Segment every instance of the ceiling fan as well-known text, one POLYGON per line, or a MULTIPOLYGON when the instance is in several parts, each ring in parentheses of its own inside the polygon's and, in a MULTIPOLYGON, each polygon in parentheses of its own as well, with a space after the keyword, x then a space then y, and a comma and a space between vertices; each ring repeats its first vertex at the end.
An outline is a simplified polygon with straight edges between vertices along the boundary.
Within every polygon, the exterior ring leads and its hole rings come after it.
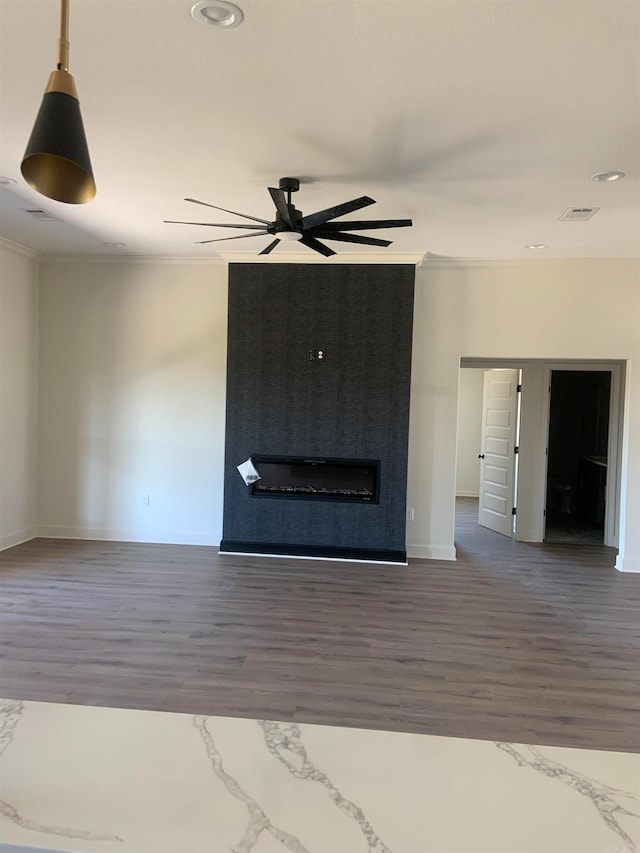
POLYGON ((319 239, 377 246, 389 246, 392 241, 345 232, 374 229, 412 226, 412 219, 346 221, 338 222, 332 220, 375 203, 373 199, 366 196, 305 216, 291 203, 291 194, 299 190, 299 179, 286 177, 279 180, 279 188, 269 187, 269 192, 276 208, 276 218, 271 222, 263 219, 229 210, 190 197, 183 200, 243 217, 261 223, 262 227, 256 225, 223 223, 188 222, 171 220, 164 220, 170 224, 181 224, 228 228, 251 229, 251 233, 228 237, 197 241, 201 244, 270 234, 276 238, 261 251, 260 255, 268 254, 282 241, 297 241, 327 257, 337 254, 319 239))

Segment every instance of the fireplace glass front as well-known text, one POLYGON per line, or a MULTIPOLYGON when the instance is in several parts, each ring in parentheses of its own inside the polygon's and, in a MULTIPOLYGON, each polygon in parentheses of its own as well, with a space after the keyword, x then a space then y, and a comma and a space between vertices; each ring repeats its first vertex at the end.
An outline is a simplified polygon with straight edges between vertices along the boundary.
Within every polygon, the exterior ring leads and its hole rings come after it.
POLYGON ((346 460, 331 458, 317 458, 258 456, 252 456, 252 460, 261 478, 251 486, 252 497, 289 498, 376 503, 378 502, 379 475, 379 462, 375 460, 346 460))

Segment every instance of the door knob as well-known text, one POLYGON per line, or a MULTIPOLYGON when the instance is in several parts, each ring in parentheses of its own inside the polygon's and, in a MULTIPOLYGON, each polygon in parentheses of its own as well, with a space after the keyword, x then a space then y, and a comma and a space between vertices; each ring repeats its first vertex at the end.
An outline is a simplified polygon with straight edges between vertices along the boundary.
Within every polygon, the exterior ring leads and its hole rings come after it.
POLYGON ((483 454, 479 454, 478 457, 480 459, 484 459, 485 457, 485 455, 483 454))

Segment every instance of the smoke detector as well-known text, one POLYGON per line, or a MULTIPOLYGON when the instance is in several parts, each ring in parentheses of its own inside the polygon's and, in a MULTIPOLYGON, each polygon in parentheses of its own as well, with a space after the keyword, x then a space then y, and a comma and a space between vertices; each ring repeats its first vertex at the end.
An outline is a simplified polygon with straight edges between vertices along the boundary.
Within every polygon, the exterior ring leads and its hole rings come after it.
POLYGON ((559 218, 559 221, 586 221, 592 218, 600 208, 598 207, 571 207, 564 212, 559 218))

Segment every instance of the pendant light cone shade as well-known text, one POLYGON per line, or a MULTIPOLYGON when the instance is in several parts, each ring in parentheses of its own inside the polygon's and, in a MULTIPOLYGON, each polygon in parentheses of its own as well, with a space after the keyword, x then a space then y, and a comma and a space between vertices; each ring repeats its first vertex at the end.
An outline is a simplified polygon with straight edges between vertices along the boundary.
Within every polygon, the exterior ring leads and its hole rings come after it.
POLYGON ((79 204, 91 201, 97 193, 79 103, 75 91, 73 77, 66 71, 56 71, 52 74, 32 131, 21 166, 22 175, 31 186, 46 197, 65 203, 79 204))
POLYGON ((68 31, 69 23, 69 0, 61 0, 60 35, 58 43, 58 69, 52 72, 21 164, 21 172, 26 181, 36 190, 47 197, 57 201, 73 204, 81 204, 91 201, 97 193, 74 79, 67 69, 69 49, 68 31))

